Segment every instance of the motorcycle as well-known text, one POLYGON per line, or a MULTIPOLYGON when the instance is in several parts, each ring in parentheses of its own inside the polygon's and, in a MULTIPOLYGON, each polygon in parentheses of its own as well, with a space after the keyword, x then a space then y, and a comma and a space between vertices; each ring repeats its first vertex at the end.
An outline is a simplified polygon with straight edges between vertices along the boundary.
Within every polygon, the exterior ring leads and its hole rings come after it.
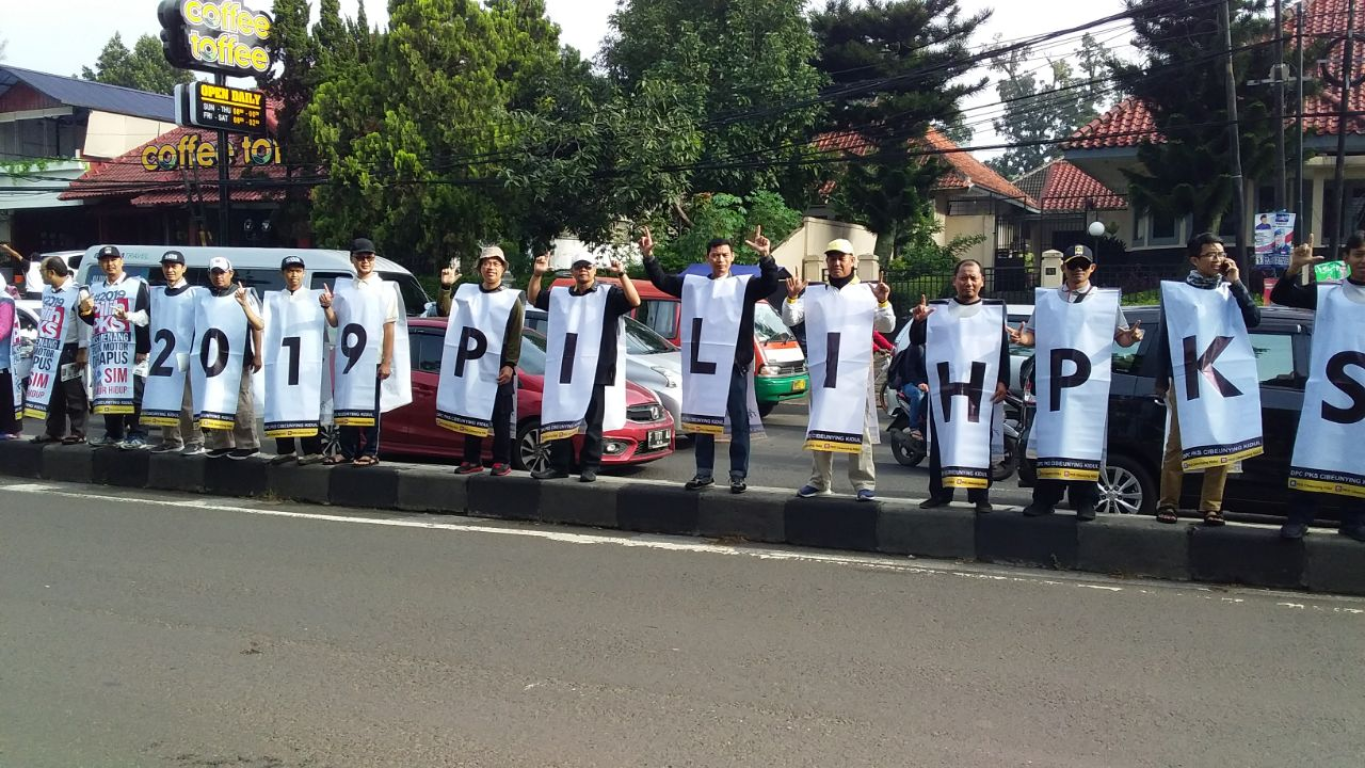
MULTIPOLYGON (((900 391, 894 391, 894 406, 888 401, 888 414, 893 418, 887 429, 893 456, 900 465, 912 467, 921 463, 928 454, 929 447, 924 435, 926 427, 922 416, 919 424, 910 424, 910 404, 908 396, 900 391)), ((998 482, 1008 479, 1018 470, 1022 447, 1021 438, 1025 409, 1024 401, 1010 393, 1004 402, 1005 414, 1003 429, 1004 459, 991 465, 992 480, 998 482)))

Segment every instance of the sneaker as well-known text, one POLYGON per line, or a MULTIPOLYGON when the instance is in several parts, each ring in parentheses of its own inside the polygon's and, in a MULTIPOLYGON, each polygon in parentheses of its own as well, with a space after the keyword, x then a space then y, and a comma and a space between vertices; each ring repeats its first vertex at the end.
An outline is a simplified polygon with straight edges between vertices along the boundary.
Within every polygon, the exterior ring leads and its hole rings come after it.
POLYGON ((503 463, 494 463, 490 470, 490 476, 497 477, 503 477, 511 475, 511 469, 510 465, 503 463))
POLYGON ((590 468, 585 468, 580 473, 579 481, 583 483, 593 483, 597 478, 597 470, 590 468))
POLYGON ((548 467, 544 469, 533 471, 531 477, 537 480, 542 480, 563 479, 569 477, 568 473, 558 469, 548 467))
POLYGON ((1358 525, 1360 526, 1345 527, 1339 528, 1339 533, 1358 542, 1365 543, 1365 525, 1358 525))
POLYGON ((131 435, 119 443, 117 447, 123 450, 144 450, 147 446, 146 439, 139 435, 131 435))
POLYGON ((166 443, 163 442, 148 449, 150 453, 164 453, 177 452, 183 450, 184 446, 166 443))
POLYGON ((459 475, 472 475, 481 473, 484 470, 481 464, 466 462, 462 462, 454 469, 454 474, 459 475))
POLYGON ((233 452, 233 449, 222 448, 224 449, 215 449, 206 451, 207 457, 211 459, 216 459, 226 457, 233 452))
POLYGON ((299 466, 306 466, 321 463, 325 457, 321 454, 309 454, 298 458, 297 462, 299 466))
POLYGON ((797 497, 802 498, 809 498, 821 495, 825 495, 829 493, 829 491, 819 489, 812 485, 807 484, 801 487, 796 493, 797 497))
POLYGON ((1076 517, 1078 521, 1093 521, 1096 517, 1096 510, 1093 504, 1084 504, 1077 508, 1076 517))
POLYGON ((98 439, 90 441, 89 444, 92 448, 111 448, 120 445, 121 441, 113 438, 106 434, 98 439))
POLYGON ((975 512, 978 514, 985 514, 993 512, 993 507, 989 501, 980 501, 975 504, 975 512))
POLYGON ((951 499, 940 498, 931 496, 918 505, 920 509, 932 509, 946 507, 951 503, 951 499))
POLYGON ((730 492, 733 494, 743 494, 747 489, 747 485, 744 479, 736 478, 731 480, 730 485, 730 492))
POLYGON ((856 492, 856 500, 860 502, 867 502, 874 501, 876 497, 874 491, 870 489, 861 489, 856 492))
POLYGON ((274 466, 280 466, 289 463, 298 461, 296 453, 290 452, 292 453, 281 454, 277 455, 268 461, 269 465, 274 466))
POLYGON ((711 476, 705 476, 697 475, 685 483, 685 490, 694 491, 713 484, 715 479, 711 476))
POLYGON ((227 455, 228 459, 237 461, 244 460, 258 454, 260 450, 256 449, 238 449, 230 451, 227 455))
POLYGON ((195 444, 191 445, 186 445, 180 453, 184 456, 193 456, 205 454, 206 450, 202 444, 195 444))
MULTIPOLYGON (((1035 503, 1030 503, 1023 511, 1023 515, 1027 517, 1038 517, 1055 514, 1055 508, 1035 503)), ((1091 517, 1093 518, 1093 508, 1091 517)))
POLYGON ((1299 540, 1303 538, 1308 531, 1308 526, 1300 523, 1287 522, 1281 527, 1279 535, 1283 540, 1299 540))

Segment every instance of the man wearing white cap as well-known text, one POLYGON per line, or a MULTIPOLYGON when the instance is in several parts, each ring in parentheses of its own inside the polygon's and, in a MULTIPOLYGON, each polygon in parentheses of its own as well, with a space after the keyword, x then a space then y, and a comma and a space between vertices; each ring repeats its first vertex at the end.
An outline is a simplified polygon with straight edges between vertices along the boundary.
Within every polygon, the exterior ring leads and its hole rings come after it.
POLYGON ((880 428, 876 421, 872 345, 872 331, 888 333, 894 329, 895 317, 889 301, 890 287, 882 282, 872 285, 860 282, 856 272, 858 261, 850 241, 838 238, 827 245, 825 253, 826 284, 810 284, 795 276, 787 279, 788 297, 781 314, 788 327, 805 322, 811 375, 811 407, 806 446, 812 453, 813 464, 811 480, 796 492, 803 499, 831 492, 834 453, 845 453, 848 457, 848 475, 859 502, 875 500, 875 466, 871 447, 879 441, 880 428))

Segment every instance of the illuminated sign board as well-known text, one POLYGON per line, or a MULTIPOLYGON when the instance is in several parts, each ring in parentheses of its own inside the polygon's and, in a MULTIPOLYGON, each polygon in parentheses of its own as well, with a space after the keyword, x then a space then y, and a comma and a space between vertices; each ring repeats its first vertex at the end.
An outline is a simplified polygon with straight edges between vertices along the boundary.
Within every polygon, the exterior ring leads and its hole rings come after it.
POLYGON ((236 0, 163 0, 158 7, 158 16, 163 28, 161 37, 166 58, 173 66, 241 77, 254 77, 269 72, 273 62, 268 46, 273 30, 273 21, 269 15, 251 10, 236 0))
MULTIPOLYGON (((150 144, 144 147, 140 156, 142 167, 147 171, 169 171, 184 168, 216 168, 219 160, 218 149, 214 142, 203 141, 199 135, 185 132, 176 143, 158 145, 150 144)), ((227 145, 227 163, 242 166, 264 166, 281 162, 279 145, 272 139, 243 136, 238 141, 228 140, 227 145)))
POLYGON ((197 82, 188 84, 177 84, 175 90, 177 125, 225 130, 240 133, 261 134, 266 133, 265 100, 264 92, 217 85, 205 82, 197 82))

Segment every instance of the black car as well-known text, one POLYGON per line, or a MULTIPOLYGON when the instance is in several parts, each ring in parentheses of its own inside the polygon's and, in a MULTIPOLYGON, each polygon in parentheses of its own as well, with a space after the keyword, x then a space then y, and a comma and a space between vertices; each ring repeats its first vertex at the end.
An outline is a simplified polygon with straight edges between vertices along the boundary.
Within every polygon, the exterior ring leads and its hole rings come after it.
MULTIPOLYGON (((1261 325, 1249 331, 1260 375, 1261 415, 1264 438, 1264 454, 1243 462, 1242 472, 1229 475, 1224 497, 1224 508, 1229 511, 1284 516, 1288 490, 1287 479, 1308 372, 1314 312, 1271 305, 1263 308, 1261 325)), ((1140 321, 1145 334, 1143 341, 1131 348, 1115 347, 1110 398, 1106 465, 1102 473, 1100 512, 1154 514, 1159 494, 1159 477, 1164 444, 1166 404, 1154 394, 1160 322, 1159 306, 1124 307, 1128 322, 1140 321)), ((1191 510, 1198 507, 1200 475, 1190 475, 1185 479, 1180 507, 1191 510)), ((1021 464, 1020 486, 1031 486, 1036 473, 1032 460, 1021 464)))

